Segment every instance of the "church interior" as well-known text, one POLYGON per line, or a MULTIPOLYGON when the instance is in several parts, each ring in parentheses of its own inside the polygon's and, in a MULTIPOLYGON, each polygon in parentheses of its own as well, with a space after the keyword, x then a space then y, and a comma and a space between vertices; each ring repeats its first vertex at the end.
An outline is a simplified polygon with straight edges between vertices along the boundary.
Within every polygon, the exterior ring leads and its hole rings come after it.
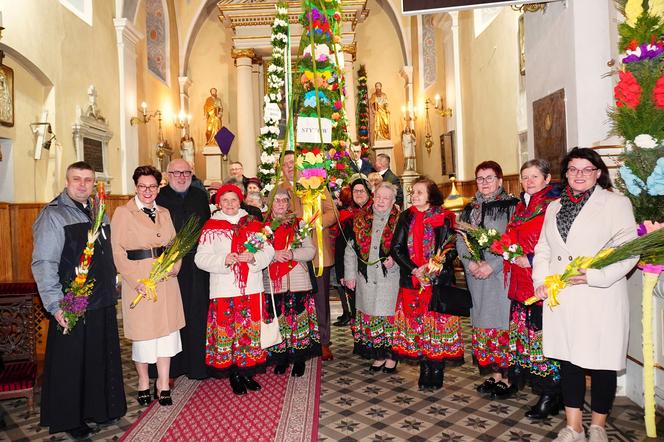
MULTIPOLYGON (((33 283, 31 264, 33 243, 32 226, 42 208, 64 189, 66 166, 77 161, 90 162, 108 194, 108 215, 134 197, 133 169, 149 164, 164 172, 171 159, 184 158, 205 186, 228 179, 232 162, 242 162, 245 177, 259 176, 262 151, 258 138, 266 120, 275 0, 0 0, 0 62, 4 83, 0 96, 0 256, 0 316, 20 316, 34 348, 29 358, 36 363, 35 401, 10 396, 0 402, 5 427, 0 429, 0 440, 53 440, 39 424, 39 377, 45 353, 47 318, 36 293, 30 294, 28 313, 1 300, 19 285, 33 283), (214 136, 222 127, 235 137, 224 148, 214 136)), ((436 182, 451 209, 460 210, 476 193, 475 165, 490 159, 502 165, 505 189, 516 196, 521 192, 520 167, 528 159, 543 158, 553 162, 553 180, 561 179, 557 164, 573 146, 590 147, 601 155, 615 179, 625 143, 612 132, 607 111, 615 104, 613 66, 620 61, 618 27, 624 20, 611 0, 558 0, 543 2, 465 2, 478 6, 404 14, 400 0, 341 0, 341 44, 348 140, 362 143, 370 160, 383 153, 391 158, 391 169, 401 178, 407 207, 411 182, 424 175, 436 182), (386 105, 380 116, 372 107, 375 100, 386 105), (359 115, 369 106, 372 110, 366 120, 359 115)), ((333 328, 334 360, 319 363, 315 423, 312 440, 514 440, 525 441, 550 440, 564 425, 562 415, 534 424, 523 417, 523 408, 536 397, 526 391, 501 404, 475 397, 474 384, 482 381, 470 362, 449 372, 444 389, 434 393, 416 392, 416 367, 400 364, 398 376, 364 374, 364 362, 352 355, 352 337, 347 328, 333 328)), ((629 277, 630 332, 625 370, 618 375, 618 398, 607 430, 611 441, 644 440, 644 369, 641 279, 639 271, 629 277)), ((653 340, 655 395, 659 433, 664 434, 661 413, 664 406, 664 285, 661 278, 652 297, 654 312, 649 328, 653 340)), ((144 411, 131 396, 126 417, 94 436, 95 440, 116 440, 138 424, 144 411)), ((301 50, 300 1, 287 1, 294 68, 301 50)), ((0 349, 6 353, 13 345, 14 330, 3 327, 0 349)), ((128 366, 125 379, 128 398, 136 389, 132 366, 128 366)), ((160 433, 163 440, 195 440, 185 434, 160 433)), ((130 363, 130 353, 121 332, 123 363, 130 363)), ((232 440, 267 440, 262 436, 249 434, 232 440)), ((196 389, 184 380, 179 395, 196 389)), ((338 301, 332 300, 332 315, 340 311, 338 301)))

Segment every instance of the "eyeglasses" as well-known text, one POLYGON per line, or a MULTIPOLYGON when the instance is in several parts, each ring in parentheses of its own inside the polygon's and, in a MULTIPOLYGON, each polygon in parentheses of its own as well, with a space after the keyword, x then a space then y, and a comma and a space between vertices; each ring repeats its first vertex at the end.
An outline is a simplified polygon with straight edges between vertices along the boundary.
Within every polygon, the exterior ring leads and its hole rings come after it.
POLYGON ((567 169, 567 173, 573 176, 574 176, 578 175, 580 171, 584 177, 585 176, 588 177, 592 175, 594 171, 598 170, 597 168, 587 167, 582 169, 578 169, 578 168, 572 166, 567 169))
POLYGON ((487 183, 489 184, 494 182, 497 178, 497 176, 493 175, 492 176, 482 177, 476 177, 476 181, 478 184, 487 183))
POLYGON ((144 192, 147 190, 149 190, 153 192, 158 189, 159 186, 155 184, 156 185, 150 185, 148 186, 144 185, 140 184, 142 185, 137 185, 137 189, 142 192, 144 192))
POLYGON ((367 193, 365 189, 361 188, 359 189, 355 189, 354 188, 353 193, 367 193))
POLYGON ((167 173, 174 175, 172 176, 176 177, 180 177, 183 176, 188 178, 188 177, 192 176, 192 171, 171 171, 167 173))

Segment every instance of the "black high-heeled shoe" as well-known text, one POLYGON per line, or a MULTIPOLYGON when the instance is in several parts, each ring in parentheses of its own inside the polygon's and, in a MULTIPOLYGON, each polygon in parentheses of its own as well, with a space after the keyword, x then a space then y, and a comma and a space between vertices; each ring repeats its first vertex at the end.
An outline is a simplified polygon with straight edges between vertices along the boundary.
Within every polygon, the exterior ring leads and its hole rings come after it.
POLYGON ((386 361, 383 361, 383 363, 379 365, 373 365, 373 362, 369 367, 369 371, 374 372, 378 372, 382 370, 385 365, 386 361))
POLYGON ((294 362, 291 374, 292 377, 302 377, 305 371, 305 362, 301 361, 297 362, 294 362))
POLYGON ((137 400, 140 406, 146 406, 148 405, 152 402, 152 398, 151 393, 149 388, 145 390, 143 390, 137 391, 137 400))
POLYGON ((162 406, 169 406, 173 405, 173 402, 171 396, 171 391, 169 390, 163 390, 159 392, 158 403, 162 406))
POLYGON ((398 361, 394 361, 395 363, 396 364, 392 367, 387 367, 386 362, 384 365, 382 369, 383 373, 392 374, 396 372, 397 371, 398 361))

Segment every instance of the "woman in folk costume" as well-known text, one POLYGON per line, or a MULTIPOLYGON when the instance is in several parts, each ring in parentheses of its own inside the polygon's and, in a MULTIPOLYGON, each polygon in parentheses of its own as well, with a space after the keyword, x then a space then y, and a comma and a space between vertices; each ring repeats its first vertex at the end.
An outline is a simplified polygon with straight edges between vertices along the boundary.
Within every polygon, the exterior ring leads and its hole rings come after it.
MULTIPOLYGON (((309 235, 301 239, 296 237, 299 228, 304 226, 304 221, 297 218, 289 210, 291 202, 290 190, 278 189, 275 195, 271 212, 266 221, 273 231, 273 241, 274 255, 272 262, 264 273, 264 282, 266 294, 273 290, 275 304, 283 340, 280 344, 269 348, 270 360, 275 363, 274 373, 283 375, 292 361, 293 365, 291 375, 300 378, 304 373, 306 360, 321 355, 320 340, 314 300, 311 293, 312 287, 308 266, 315 254, 315 247, 309 235)), ((273 315, 270 296, 266 296, 267 302, 266 309, 268 317, 273 315)))
POLYGON ((551 177, 551 166, 547 160, 533 159, 524 163, 520 169, 521 183, 524 190, 506 231, 512 244, 518 244, 525 254, 510 261, 503 260, 506 275, 509 271, 509 283, 508 296, 511 301, 510 322, 510 379, 513 384, 523 380, 529 380, 534 393, 540 395, 539 401, 525 415, 532 419, 544 419, 550 415, 558 414, 560 407, 559 363, 544 356, 542 346, 542 302, 532 305, 525 305, 524 301, 533 296, 532 267, 535 246, 539 238, 548 204, 560 197, 559 188, 549 185, 551 177))
POLYGON ((138 373, 137 399, 140 405, 149 405, 152 399, 149 386, 148 364, 157 364, 158 377, 154 387, 155 395, 161 405, 172 405, 169 383, 170 359, 182 350, 179 330, 185 326, 184 312, 178 282, 176 277, 181 265, 181 260, 175 265, 169 278, 156 284, 156 301, 142 300, 133 308, 129 307, 139 293, 146 297, 147 290, 141 279, 148 277, 155 260, 174 237, 176 233, 168 210, 155 203, 162 175, 157 169, 151 166, 139 166, 132 175, 136 186, 136 196, 125 205, 115 210, 111 224, 113 234, 111 238, 115 265, 122 278, 122 307, 125 337, 132 340, 132 357, 138 373))
MULTIPOLYGON (((479 366, 480 375, 490 375, 483 383, 476 387, 479 393, 488 395, 492 398, 507 398, 516 392, 517 386, 510 383, 509 376, 509 327, 510 301, 507 296, 507 288, 505 282, 502 256, 494 255, 487 250, 483 251, 483 261, 476 262, 468 259, 469 251, 460 234, 457 240, 457 249, 464 267, 468 287, 471 293, 473 305, 471 312, 473 357, 479 366)), ((473 226, 496 230, 503 234, 519 200, 505 192, 502 186, 502 168, 495 161, 484 161, 476 167, 475 173, 478 190, 474 198, 461 213, 460 220, 473 226)))
POLYGON ((339 292, 343 313, 333 325, 338 326, 346 326, 356 317, 356 298, 354 290, 343 285, 342 281, 345 273, 344 256, 349 237, 352 236, 352 221, 355 214, 364 209, 371 207, 372 201, 372 193, 369 182, 359 174, 355 174, 350 179, 350 185, 342 190, 342 194, 348 189, 350 196, 350 201, 347 206, 339 211, 339 226, 335 241, 335 274, 338 282, 340 283, 339 292))
POLYGON ((446 288, 452 285, 454 278, 453 262, 457 254, 449 240, 454 233, 455 215, 442 207, 443 197, 435 183, 428 178, 422 177, 415 181, 412 188, 412 206, 401 214, 393 236, 391 255, 400 267, 400 287, 395 312, 395 329, 392 342, 392 351, 397 357, 420 361, 420 374, 418 384, 420 390, 434 390, 442 388, 445 363, 459 364, 463 362, 463 346, 460 317, 428 310, 432 295, 443 296, 446 288), (447 250, 442 271, 429 282, 425 274, 429 259, 442 249, 447 250))
POLYGON ((373 363, 369 367, 370 371, 377 372, 382 369, 385 373, 395 373, 397 364, 391 353, 391 340, 393 331, 395 307, 399 286, 399 267, 390 255, 392 241, 399 213, 394 204, 396 199, 396 187, 387 181, 376 187, 372 205, 356 213, 353 218, 344 257, 345 264, 344 285, 355 292, 357 313, 352 327, 354 342, 354 353, 366 359, 372 359, 373 363))
POLYGON ((262 271, 270 262, 275 253, 273 248, 267 241, 253 254, 243 244, 262 230, 263 224, 247 214, 240 206, 243 196, 238 186, 228 184, 221 186, 216 195, 216 201, 221 210, 216 212, 204 225, 195 258, 196 265, 201 269, 210 273, 210 303, 207 330, 206 362, 215 377, 229 376, 234 394, 245 394, 248 389, 254 391, 260 390, 260 385, 253 379, 253 375, 266 364, 267 352, 261 348, 260 339, 263 283, 262 271))

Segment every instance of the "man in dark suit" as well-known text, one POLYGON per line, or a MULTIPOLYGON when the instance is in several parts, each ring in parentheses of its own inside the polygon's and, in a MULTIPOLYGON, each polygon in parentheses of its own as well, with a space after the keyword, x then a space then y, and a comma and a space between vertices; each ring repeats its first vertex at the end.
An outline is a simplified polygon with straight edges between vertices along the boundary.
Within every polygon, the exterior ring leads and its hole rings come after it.
MULTIPOLYGON (((207 369, 205 363, 205 344, 208 308, 209 304, 209 274, 199 269, 194 262, 196 247, 182 259, 182 265, 177 277, 181 293, 186 323, 185 327, 180 330, 182 345, 182 351, 172 359, 170 370, 170 378, 176 378, 183 374, 192 379, 203 379, 207 377, 207 369)), ((198 217, 201 227, 210 217, 210 211, 207 193, 199 188, 192 185, 193 172, 189 163, 182 159, 177 159, 170 162, 167 167, 168 179, 168 186, 162 188, 156 200, 157 204, 168 209, 176 231, 181 229, 190 216, 194 215, 198 217)))
POLYGON ((352 169, 354 173, 360 173, 366 175, 374 171, 374 169, 370 161, 366 158, 361 158, 361 148, 360 144, 356 142, 351 145, 350 150, 350 154, 351 160, 350 164, 352 169))
POLYGON ((382 176, 383 180, 389 182, 393 184, 397 187, 397 194, 395 203, 403 210, 403 191, 401 183, 399 177, 392 172, 390 168, 390 157, 385 154, 378 154, 376 157, 375 167, 376 165, 376 171, 382 176))

